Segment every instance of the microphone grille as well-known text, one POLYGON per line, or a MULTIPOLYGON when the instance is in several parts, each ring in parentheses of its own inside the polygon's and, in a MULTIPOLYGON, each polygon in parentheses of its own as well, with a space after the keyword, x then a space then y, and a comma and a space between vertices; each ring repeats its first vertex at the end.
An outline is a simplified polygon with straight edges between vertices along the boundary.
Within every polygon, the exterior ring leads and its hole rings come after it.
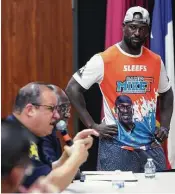
POLYGON ((66 129, 67 127, 67 125, 65 121, 64 120, 60 120, 56 125, 56 129, 61 131, 66 129))

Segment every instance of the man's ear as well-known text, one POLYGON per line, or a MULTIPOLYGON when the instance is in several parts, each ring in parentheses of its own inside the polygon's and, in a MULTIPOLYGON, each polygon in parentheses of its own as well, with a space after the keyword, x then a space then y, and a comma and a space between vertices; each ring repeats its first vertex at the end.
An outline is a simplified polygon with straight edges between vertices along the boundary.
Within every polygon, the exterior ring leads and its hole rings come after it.
POLYGON ((115 105, 115 113, 118 114, 118 109, 115 105))
POLYGON ((24 110, 25 114, 30 117, 34 115, 36 111, 34 106, 31 104, 27 104, 24 110))
POLYGON ((132 108, 132 115, 134 115, 134 108, 132 108))
POLYGON ((148 25, 148 30, 146 36, 146 38, 150 35, 151 31, 150 33, 150 27, 148 25))
POLYGON ((149 32, 144 36, 147 38, 148 38, 149 34, 149 32))

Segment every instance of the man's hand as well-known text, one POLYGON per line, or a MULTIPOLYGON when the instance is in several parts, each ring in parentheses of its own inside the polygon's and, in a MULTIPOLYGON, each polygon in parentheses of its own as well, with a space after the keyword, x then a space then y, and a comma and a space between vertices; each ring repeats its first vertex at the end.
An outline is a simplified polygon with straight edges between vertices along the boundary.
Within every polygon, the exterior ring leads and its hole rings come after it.
POLYGON ((99 134, 96 130, 92 129, 85 129, 81 131, 82 132, 77 133, 73 140, 75 141, 78 140, 86 138, 91 135, 97 136, 98 138, 99 134))
POLYGON ((81 140, 79 140, 75 141, 73 145, 69 147, 70 146, 64 146, 64 150, 69 157, 75 157, 76 161, 77 159, 80 165, 86 161, 89 154, 88 155, 88 150, 86 146, 86 144, 93 144, 89 142, 92 142, 92 137, 88 137, 88 138, 81 140))
POLYGON ((76 142, 78 140, 85 140, 83 141, 86 147, 86 149, 88 149, 92 146, 93 142, 93 138, 90 136, 93 135, 98 137, 99 135, 99 133, 93 129, 84 129, 84 130, 78 133, 77 134, 74 138, 73 141, 76 142))
POLYGON ((21 193, 56 193, 60 192, 58 188, 53 184, 46 180, 45 177, 40 177, 37 181, 32 184, 29 188, 25 188, 24 186, 19 186, 18 191, 21 193))
POLYGON ((170 130, 166 128, 161 126, 160 128, 158 127, 156 127, 155 134, 156 138, 159 142, 163 142, 164 140, 168 138, 169 131, 170 130))
POLYGON ((118 125, 107 125, 104 123, 100 123, 102 124, 95 124, 92 126, 100 135, 100 137, 107 138, 111 138, 118 133, 117 126, 118 125))

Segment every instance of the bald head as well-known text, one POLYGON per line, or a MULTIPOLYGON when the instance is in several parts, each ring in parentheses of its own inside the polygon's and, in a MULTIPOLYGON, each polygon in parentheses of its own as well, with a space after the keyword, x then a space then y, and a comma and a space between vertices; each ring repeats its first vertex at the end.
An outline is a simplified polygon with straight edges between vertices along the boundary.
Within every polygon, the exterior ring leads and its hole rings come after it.
POLYGON ((55 91, 57 95, 58 103, 59 110, 58 110, 60 114, 61 119, 65 121, 66 122, 68 122, 68 120, 70 117, 71 116, 70 111, 71 107, 69 99, 65 92, 59 87, 55 85, 51 85, 54 90, 55 91))
POLYGON ((19 90, 18 94, 17 94, 14 106, 13 115, 26 127, 34 134, 37 136, 42 137, 51 134, 52 131, 55 124, 60 117, 60 114, 58 113, 57 106, 57 100, 58 102, 57 96, 51 84, 49 84, 41 82, 33 82, 28 84, 19 90))
POLYGON ((40 102, 41 92, 45 89, 53 90, 53 89, 49 84, 41 82, 31 82, 20 89, 16 97, 13 110, 15 112, 21 113, 25 106, 29 103, 39 104, 40 102))
POLYGON ((58 99, 58 105, 66 104, 70 104, 69 98, 68 97, 64 91, 59 87, 55 85, 50 85, 57 95, 58 99))

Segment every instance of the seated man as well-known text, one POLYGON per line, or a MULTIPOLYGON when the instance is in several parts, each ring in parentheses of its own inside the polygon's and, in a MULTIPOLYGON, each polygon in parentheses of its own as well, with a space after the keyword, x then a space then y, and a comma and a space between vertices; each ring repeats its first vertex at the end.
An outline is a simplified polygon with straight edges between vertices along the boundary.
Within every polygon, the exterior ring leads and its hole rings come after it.
POLYGON ((17 191, 17 189, 19 185, 22 180, 24 175, 27 170, 28 167, 30 167, 30 160, 28 156, 28 154, 30 146, 30 142, 34 137, 33 138, 29 131, 23 130, 17 125, 8 121, 2 120, 1 123, 1 185, 2 193, 9 193, 17 191))
MULTIPOLYGON (((60 115, 58 111, 58 107, 57 96, 54 89, 50 85, 42 83, 38 83, 30 83, 20 89, 15 101, 13 114, 7 118, 22 127, 26 130, 31 132, 35 135, 37 139, 51 134, 56 123, 60 119, 60 115)), ((26 177, 24 182, 24 186, 29 187, 37 178, 41 176, 46 175, 45 180, 50 181, 61 191, 69 185, 76 173, 80 166, 87 158, 88 154, 88 150, 92 145, 92 137, 89 135, 99 135, 93 130, 89 129, 78 133, 74 139, 74 144, 71 149, 67 147, 61 158, 52 165, 45 164, 40 156, 40 152, 38 152, 38 148, 37 143, 31 142, 30 152, 29 156, 34 166, 34 171, 31 176, 26 177), (73 151, 77 149, 79 151, 73 151)))
MULTIPOLYGON (((57 132, 56 128, 54 128, 52 134, 49 135, 41 138, 38 144, 39 151, 41 156, 45 162, 45 163, 50 165, 55 161, 59 159, 61 155, 61 147, 60 142, 57 136, 57 132)), ((68 120, 70 117, 70 111, 71 107, 70 102, 67 96, 64 91, 60 88, 56 86, 53 85, 53 90, 54 88, 58 98, 58 104, 60 116, 60 119, 65 121, 68 125, 68 120)))
MULTIPOLYGON (((72 169, 67 166, 71 164, 76 170, 83 161, 86 160, 88 154, 84 144, 83 140, 79 140, 75 141, 74 145, 70 147, 65 146, 65 151, 63 152, 62 161, 60 161, 60 166, 59 170, 51 172, 49 176, 43 177, 37 180, 28 190, 23 187, 18 187, 23 179, 24 175, 32 173, 32 164, 29 155, 30 142, 35 140, 34 136, 31 133, 21 126, 14 123, 14 122, 2 120, 1 123, 1 154, 2 158, 1 163, 1 185, 2 193, 10 193, 19 191, 24 193, 25 192, 49 193, 61 191, 65 186, 68 177, 72 173, 72 169), (60 182, 61 187, 59 187, 57 181, 57 177, 59 180, 57 173, 62 179, 63 183, 60 182), (84 147, 86 151, 84 153, 84 147), (66 162, 63 164, 64 160, 66 162), (77 160, 76 158, 80 158, 77 160)), ((90 133, 87 129, 82 133, 77 134, 76 139, 80 139, 90 133)))

